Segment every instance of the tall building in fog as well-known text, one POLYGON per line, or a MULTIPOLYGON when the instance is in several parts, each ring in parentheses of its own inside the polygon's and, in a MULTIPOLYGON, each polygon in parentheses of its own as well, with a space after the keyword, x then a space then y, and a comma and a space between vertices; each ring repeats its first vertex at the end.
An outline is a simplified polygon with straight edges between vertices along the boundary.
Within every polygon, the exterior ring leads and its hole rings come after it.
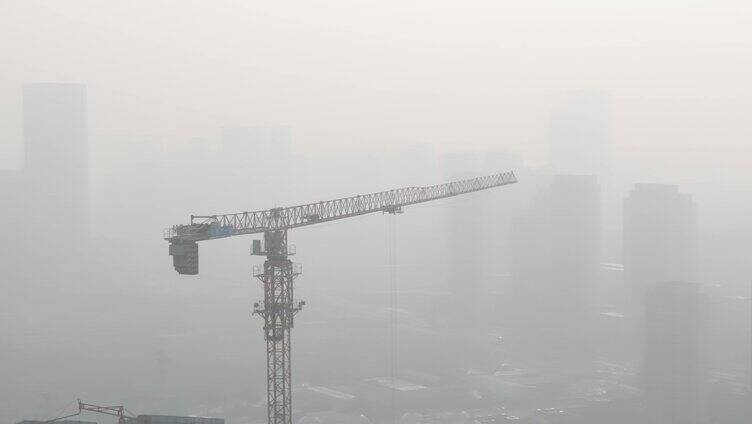
POLYGON ((559 107, 550 114, 546 129, 546 139, 549 153, 548 162, 553 172, 563 174, 592 174, 604 179, 610 172, 612 137, 611 117, 612 111, 610 92, 605 91, 590 89, 576 91, 569 94, 559 107))
MULTIPOLYGON (((459 199, 448 202, 446 209, 446 255, 448 268, 446 274, 448 290, 452 293, 454 306, 459 313, 454 319, 460 321, 477 321, 478 301, 482 287, 483 269, 483 260, 482 249, 485 233, 480 213, 487 200, 479 196, 471 195, 466 198, 459 199)), ((455 153, 446 155, 442 158, 441 171, 444 180, 451 181, 476 177, 478 170, 478 157, 472 153, 455 153)))
POLYGON ((507 282, 505 277, 509 275, 514 245, 506 236, 510 231, 515 211, 514 206, 526 204, 531 190, 535 185, 532 181, 531 175, 525 167, 521 155, 515 152, 502 150, 493 150, 483 153, 479 174, 488 175, 503 172, 513 171, 519 180, 524 182, 487 195, 485 199, 485 209, 479 212, 483 215, 484 223, 484 231, 487 235, 483 248, 485 272, 490 278, 490 289, 497 293, 504 290, 503 284, 507 282))
POLYGON ((625 279, 632 292, 632 307, 638 319, 643 309, 640 305, 649 286, 657 282, 670 281, 693 281, 696 276, 696 235, 695 208, 691 196, 680 192, 677 185, 651 184, 637 184, 624 202, 623 225, 623 255, 625 279))
POLYGON ((26 218, 27 241, 31 243, 34 254, 61 259, 67 255, 80 254, 87 235, 87 183, 88 177, 87 102, 85 85, 64 83, 32 83, 24 85, 23 92, 24 105, 25 175, 26 218))
POLYGON ((511 236, 514 243, 512 267, 512 278, 517 290, 509 295, 516 301, 508 307, 514 309, 537 354, 544 354, 557 359, 585 358, 587 353, 584 321, 591 310, 591 297, 596 283, 599 264, 600 217, 599 186, 596 177, 591 175, 560 175, 553 178, 549 186, 542 189, 515 221, 511 236))
MULTIPOLYGON (((436 310, 448 324, 450 338, 447 345, 443 350, 453 361, 450 366, 457 367, 466 367, 475 362, 473 356, 478 350, 473 347, 484 321, 480 311, 482 297, 484 270, 482 251, 485 236, 484 223, 480 213, 488 202, 484 195, 470 195, 448 201, 445 206, 444 236, 442 257, 446 260, 441 266, 444 270, 444 284, 449 296, 442 299, 446 304, 436 310)), ((458 180, 477 176, 478 168, 478 156, 471 152, 445 154, 440 161, 440 172, 442 180, 449 181, 458 180)))
POLYGON ((23 184, 23 173, 19 171, 4 170, 0 170, 0 192, 3 196, 2 207, 0 207, 0 222, 6 223, 4 230, 4 240, 9 240, 13 242, 0 243, 0 269, 3 269, 6 277, 16 271, 21 271, 17 265, 20 258, 19 243, 24 237, 23 229, 21 225, 17 225, 24 219, 24 205, 25 207, 23 184))
POLYGON ((650 424, 690 424, 703 422, 703 387, 705 383, 705 356, 703 347, 706 342, 706 320, 704 314, 707 306, 698 284, 679 282, 661 282, 650 287, 646 292, 645 305, 646 317, 645 324, 644 361, 643 370, 646 402, 650 424))

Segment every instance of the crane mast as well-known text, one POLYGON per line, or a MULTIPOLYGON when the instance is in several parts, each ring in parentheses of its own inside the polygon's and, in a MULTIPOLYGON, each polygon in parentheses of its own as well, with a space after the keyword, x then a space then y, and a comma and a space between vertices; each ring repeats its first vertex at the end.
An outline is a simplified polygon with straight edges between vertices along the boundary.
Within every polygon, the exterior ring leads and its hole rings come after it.
POLYGON ((263 233, 263 240, 253 240, 251 254, 267 257, 263 266, 254 268, 254 276, 262 282, 264 294, 263 301, 255 303, 252 315, 259 315, 264 321, 263 327, 267 353, 267 411, 269 424, 292 424, 291 340, 290 331, 293 327, 295 315, 301 310, 305 303, 294 299, 294 279, 300 275, 300 269, 288 258, 295 253, 289 244, 287 234, 290 229, 378 212, 394 214, 401 213, 404 206, 421 203, 516 183, 517 179, 512 171, 424 187, 409 187, 289 207, 218 215, 192 215, 189 224, 175 225, 165 230, 164 239, 170 243, 169 252, 175 269, 179 274, 190 275, 199 274, 198 242, 242 235, 263 233))

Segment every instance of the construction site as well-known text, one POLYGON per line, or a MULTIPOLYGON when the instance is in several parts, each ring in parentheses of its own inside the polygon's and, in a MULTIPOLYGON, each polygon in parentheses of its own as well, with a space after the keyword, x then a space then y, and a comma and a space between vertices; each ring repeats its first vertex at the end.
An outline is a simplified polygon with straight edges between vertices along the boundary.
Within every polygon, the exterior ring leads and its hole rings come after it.
POLYGON ((285 2, 249 0, 184 1, 3 0, 0 16, 0 337, 0 424, 748 424, 752 413, 752 264, 749 260, 752 204, 752 131, 746 111, 752 110, 752 2, 739 0, 598 2, 589 0, 515 2, 410 0, 285 2))
MULTIPOLYGON (((253 276, 260 281, 263 292, 263 298, 253 304, 252 315, 262 318, 263 338, 266 344, 266 395, 267 423, 292 424, 293 420, 293 393, 302 391, 294 389, 292 374, 292 332, 295 316, 305 307, 305 302, 294 297, 295 279, 301 275, 301 267, 293 263, 290 257, 296 254, 296 246, 288 242, 288 230, 369 214, 400 215, 409 206, 518 183, 513 171, 497 174, 422 187, 409 187, 289 207, 281 207, 265 210, 218 215, 191 215, 189 223, 172 226, 164 231, 164 239, 169 242, 169 254, 172 258, 175 271, 181 275, 197 275, 199 271, 199 242, 260 233, 264 238, 251 240, 249 254, 266 258, 263 265, 253 265, 253 276)), ((118 424, 224 424, 224 418, 188 417, 161 415, 135 415, 123 406, 104 406, 85 403, 78 399, 75 412, 46 420, 24 420, 17 424, 46 424, 51 423, 78 424, 90 422, 71 420, 82 415, 99 414, 115 417, 118 424)), ((427 386, 406 382, 392 375, 377 379, 373 382, 384 389, 400 392, 423 391, 427 386)), ((303 391, 318 394, 336 403, 344 401, 344 405, 333 409, 350 409, 345 405, 356 396, 321 386, 312 386, 303 391)), ((436 395, 421 394, 408 402, 414 406, 421 403, 420 398, 429 399, 436 395)), ((499 410, 491 413, 490 417, 507 416, 505 412, 499 410)), ((327 422, 337 418, 329 417, 327 422)), ((391 357, 384 360, 395 360, 391 357)))
POLYGON ((291 332, 296 314, 302 310, 305 302, 294 298, 294 280, 302 273, 289 258, 296 251, 288 241, 288 230, 378 212, 385 214, 402 214, 405 206, 427 202, 516 183, 516 179, 512 171, 488 176, 425 187, 409 187, 291 207, 222 215, 192 216, 190 224, 173 226, 166 231, 165 239, 170 242, 169 252, 173 259, 174 268, 181 275, 197 275, 199 268, 198 242, 248 234, 263 234, 263 239, 253 240, 251 254, 267 257, 263 266, 255 266, 253 274, 263 285, 263 299, 253 304, 253 315, 259 315, 263 320, 264 338, 266 342, 267 406, 268 422, 276 424, 292 424, 292 356, 291 332))

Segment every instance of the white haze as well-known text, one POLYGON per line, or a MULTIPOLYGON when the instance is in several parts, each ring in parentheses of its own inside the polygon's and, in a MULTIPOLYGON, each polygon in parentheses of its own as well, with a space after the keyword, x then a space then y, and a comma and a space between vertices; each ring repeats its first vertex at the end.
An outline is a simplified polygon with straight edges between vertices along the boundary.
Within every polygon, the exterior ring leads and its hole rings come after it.
MULTIPOLYGON (((0 218, 9 230, 1 241, 0 313, 0 420, 48 419, 77 396, 126 405, 137 412, 222 415, 232 424, 263 422, 264 362, 260 323, 248 313, 260 290, 250 279, 249 238, 202 243, 200 277, 186 278, 174 274, 161 229, 187 220, 190 214, 264 209, 399 187, 437 183, 463 175, 515 170, 521 181, 515 186, 408 209, 394 221, 379 214, 290 232, 305 270, 297 293, 310 304, 295 322, 295 382, 360 391, 398 356, 408 380, 461 369, 466 374, 445 387, 494 392, 513 413, 532 419, 535 409, 578 403, 547 392, 529 396, 493 386, 500 364, 514 363, 537 377, 516 386, 566 387, 566 394, 588 392, 566 369, 572 352, 555 331, 549 324, 567 313, 558 296, 608 317, 628 316, 629 277, 595 268, 606 262, 629 267, 622 227, 632 225, 624 204, 638 183, 674 184, 694 201, 697 226, 678 236, 670 225, 656 227, 668 249, 690 239, 697 251, 675 260, 691 271, 681 277, 699 283, 710 304, 697 303, 707 319, 710 403, 735 405, 734 385, 750 400, 750 240, 752 236, 752 124, 752 3, 747 1, 444 0, 192 1, 0 0, 0 190, 0 218), (56 222, 4 183, 24 169, 24 84, 39 82, 86 84, 88 141, 87 172, 83 271, 68 272, 46 240, 54 239, 56 222), (291 133, 290 149, 274 159, 268 151, 227 147, 226 128, 286 127, 291 133), (398 301, 406 331, 390 349, 384 318, 392 282, 407 294, 398 301), (589 277, 566 275, 569 255, 582 259, 598 287, 561 288, 589 277), (479 280, 472 299, 460 298, 455 280, 479 280), (388 249, 396 249, 397 282, 390 281, 388 249), (468 317, 456 311, 465 301, 483 304, 468 317), (556 174, 597 174, 597 180, 563 177, 556 174), (279 191, 268 189, 273 173, 280 172, 279 191), (550 339, 551 356, 539 355, 550 339)), ((587 321, 588 340, 574 348, 572 366, 592 380, 587 363, 618 363, 639 374, 643 351, 629 325, 603 328, 587 321)), ((678 194, 647 206, 651 214, 673 221, 678 194)), ((642 388, 629 372, 614 390, 633 401, 642 388)), ((31 197, 62 196, 52 171, 48 183, 31 197)), ((671 298, 673 291, 646 288, 638 295, 671 298)), ((374 424, 412 417, 370 414, 374 424)), ((626 417, 619 403, 605 418, 626 417)), ((303 399, 296 417, 315 410, 303 399)))

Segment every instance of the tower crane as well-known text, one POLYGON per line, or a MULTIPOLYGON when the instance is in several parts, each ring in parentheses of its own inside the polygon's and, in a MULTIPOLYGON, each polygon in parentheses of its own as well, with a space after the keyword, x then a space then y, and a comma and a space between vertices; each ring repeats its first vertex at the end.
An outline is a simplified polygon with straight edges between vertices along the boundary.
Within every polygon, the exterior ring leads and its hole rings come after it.
POLYGON ((134 416, 127 414, 125 406, 103 406, 85 403, 78 399, 77 401, 78 407, 78 411, 75 413, 43 422, 46 424, 53 423, 68 418, 79 415, 85 411, 94 412, 114 416, 118 418, 118 424, 127 424, 137 420, 134 416))
POLYGON ((258 315, 265 321, 263 326, 267 355, 267 411, 269 424, 292 424, 291 373, 291 354, 290 331, 293 327, 294 317, 306 303, 293 299, 293 281, 300 273, 300 268, 294 265, 288 256, 295 254, 294 246, 288 245, 288 230, 301 227, 378 212, 393 214, 401 213, 406 206, 516 183, 514 172, 506 172, 481 177, 428 186, 409 187, 289 207, 279 207, 265 210, 217 215, 191 215, 189 224, 175 225, 165 230, 164 237, 169 243, 169 255, 173 257, 174 268, 181 275, 197 275, 199 270, 198 253, 198 242, 250 234, 263 234, 263 240, 253 240, 251 254, 267 257, 262 267, 254 268, 254 276, 260 280, 263 286, 263 301, 254 304, 253 315, 258 315))

